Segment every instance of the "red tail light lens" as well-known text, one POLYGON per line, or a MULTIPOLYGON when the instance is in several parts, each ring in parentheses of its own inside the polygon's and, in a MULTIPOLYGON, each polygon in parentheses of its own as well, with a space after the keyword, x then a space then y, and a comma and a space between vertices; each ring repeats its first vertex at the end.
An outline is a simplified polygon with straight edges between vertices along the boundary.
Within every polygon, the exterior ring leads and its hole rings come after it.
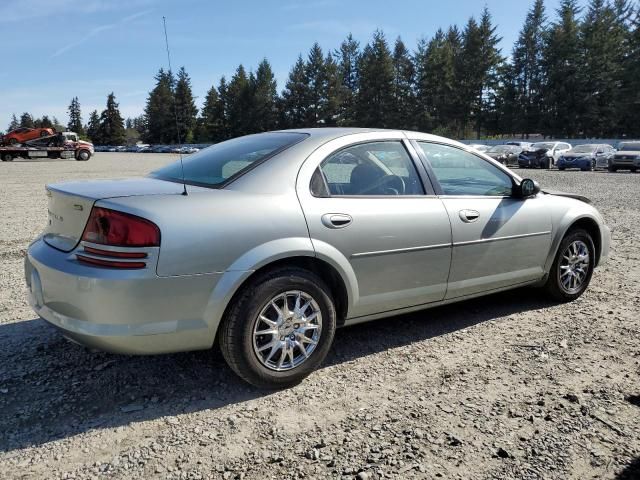
POLYGON ((160 230, 153 222, 137 216, 105 208, 93 207, 82 236, 83 241, 105 245, 127 247, 151 247, 160 245, 160 230))

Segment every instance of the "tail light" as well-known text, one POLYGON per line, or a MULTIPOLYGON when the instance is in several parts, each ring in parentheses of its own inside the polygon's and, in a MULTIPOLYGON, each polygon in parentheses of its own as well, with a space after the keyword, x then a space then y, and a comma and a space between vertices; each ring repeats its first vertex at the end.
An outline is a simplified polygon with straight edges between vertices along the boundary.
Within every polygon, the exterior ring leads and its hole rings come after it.
POLYGON ((82 237, 83 241, 111 246, 132 247, 154 247, 160 245, 160 230, 153 222, 137 216, 105 208, 93 207, 82 237))
POLYGON ((160 243, 160 230, 153 222, 137 216, 105 208, 94 207, 91 212, 81 239, 83 241, 110 247, 109 249, 98 248, 85 245, 82 253, 75 254, 79 261, 90 265, 124 269, 137 269, 146 267, 146 262, 142 261, 149 255, 144 251, 132 251, 131 248, 148 247, 158 247, 160 243), (112 247, 123 247, 127 250, 117 250, 112 247))

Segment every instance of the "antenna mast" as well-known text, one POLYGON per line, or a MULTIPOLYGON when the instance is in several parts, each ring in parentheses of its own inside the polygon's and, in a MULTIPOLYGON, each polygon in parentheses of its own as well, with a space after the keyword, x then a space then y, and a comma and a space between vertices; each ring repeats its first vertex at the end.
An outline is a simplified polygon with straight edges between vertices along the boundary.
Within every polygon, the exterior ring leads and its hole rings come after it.
MULTIPOLYGON (((174 111, 178 141, 180 160, 181 172, 183 184, 183 190, 182 195, 188 195, 186 187, 186 183, 184 171, 182 148, 182 144, 179 125, 177 106, 175 92, 171 97, 173 97, 173 101, 174 111)), ((163 16, 163 23, 167 56, 168 60, 169 72, 173 72, 172 71, 169 46, 166 25, 166 18, 167 17, 163 16)))

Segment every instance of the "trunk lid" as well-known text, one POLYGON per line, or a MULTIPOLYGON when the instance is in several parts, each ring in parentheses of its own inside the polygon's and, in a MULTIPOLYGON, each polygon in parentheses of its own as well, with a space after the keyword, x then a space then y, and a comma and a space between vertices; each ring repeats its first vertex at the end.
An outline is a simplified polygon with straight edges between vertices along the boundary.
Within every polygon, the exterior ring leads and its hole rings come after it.
POLYGON ((183 189, 181 184, 150 178, 134 178, 118 180, 104 180, 77 182, 70 182, 47 185, 48 207, 48 224, 44 233, 44 241, 51 246, 62 251, 68 252, 74 249, 80 240, 94 203, 98 200, 109 198, 145 195, 181 194, 183 189))

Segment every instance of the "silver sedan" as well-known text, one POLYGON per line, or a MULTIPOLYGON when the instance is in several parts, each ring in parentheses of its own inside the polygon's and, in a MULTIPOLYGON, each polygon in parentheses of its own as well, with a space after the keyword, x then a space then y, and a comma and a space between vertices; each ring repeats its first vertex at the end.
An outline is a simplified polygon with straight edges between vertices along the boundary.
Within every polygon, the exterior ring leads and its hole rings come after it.
POLYGON ((571 301, 585 292, 595 267, 607 260, 611 235, 598 211, 583 197, 541 190, 533 180, 523 179, 482 153, 450 140, 417 132, 328 128, 255 134, 214 145, 142 178, 48 184, 49 225, 29 247, 24 267, 31 305, 38 314, 76 342, 107 351, 134 354, 151 354, 211 348, 217 341, 230 367, 245 380, 260 387, 283 387, 296 384, 318 367, 326 356, 338 327, 459 301, 525 285, 542 286, 556 301, 571 301))

